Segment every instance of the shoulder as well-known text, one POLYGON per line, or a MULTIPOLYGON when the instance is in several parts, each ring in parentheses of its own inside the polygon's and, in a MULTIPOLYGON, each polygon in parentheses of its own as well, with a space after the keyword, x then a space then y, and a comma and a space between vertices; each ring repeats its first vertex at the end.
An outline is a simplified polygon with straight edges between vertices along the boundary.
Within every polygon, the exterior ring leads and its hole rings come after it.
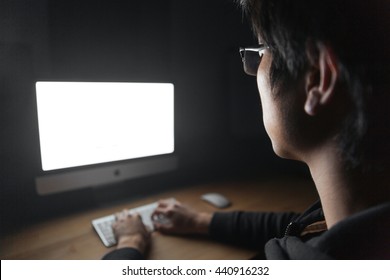
POLYGON ((286 236, 280 239, 273 239, 268 242, 265 247, 267 258, 276 259, 390 259, 390 202, 388 202, 362 211, 338 223, 330 229, 315 237, 305 241, 299 235, 293 236, 286 236))

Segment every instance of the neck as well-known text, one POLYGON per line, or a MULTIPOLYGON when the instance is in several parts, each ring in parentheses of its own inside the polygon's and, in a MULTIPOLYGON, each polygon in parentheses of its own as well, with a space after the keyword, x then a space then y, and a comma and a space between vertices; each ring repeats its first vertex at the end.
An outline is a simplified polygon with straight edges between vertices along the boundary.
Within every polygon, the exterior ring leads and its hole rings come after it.
POLYGON ((328 228, 330 228, 340 221, 348 217, 353 214, 368 208, 383 201, 389 201, 389 194, 380 182, 371 178, 365 178, 362 176, 352 176, 345 169, 343 165, 338 152, 334 145, 327 145, 311 154, 315 155, 310 157, 305 161, 308 165, 315 184, 320 197, 324 213, 328 228))

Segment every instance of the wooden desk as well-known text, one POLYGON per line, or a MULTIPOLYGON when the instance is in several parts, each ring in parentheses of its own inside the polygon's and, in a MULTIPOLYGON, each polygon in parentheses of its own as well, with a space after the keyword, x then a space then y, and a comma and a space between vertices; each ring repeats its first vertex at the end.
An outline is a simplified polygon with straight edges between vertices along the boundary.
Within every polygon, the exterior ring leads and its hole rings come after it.
MULTIPOLYGON (((91 220, 99 217, 117 212, 125 208, 132 208, 164 198, 173 197, 197 210, 213 212, 217 210, 199 199, 201 194, 209 192, 220 192, 232 200, 233 204, 226 210, 271 211, 303 211, 318 198, 312 181, 289 181, 239 182, 206 184, 168 192, 158 196, 153 196, 134 202, 122 204, 107 208, 94 210, 49 221, 32 226, 17 233, 3 238, 0 243, 0 259, 100 259, 108 250, 101 242, 91 225, 91 220)), ((147 257, 151 259, 248 259, 255 255, 255 251, 235 247, 214 242, 205 238, 197 238, 163 235, 155 231, 152 235, 151 249, 147 257)))

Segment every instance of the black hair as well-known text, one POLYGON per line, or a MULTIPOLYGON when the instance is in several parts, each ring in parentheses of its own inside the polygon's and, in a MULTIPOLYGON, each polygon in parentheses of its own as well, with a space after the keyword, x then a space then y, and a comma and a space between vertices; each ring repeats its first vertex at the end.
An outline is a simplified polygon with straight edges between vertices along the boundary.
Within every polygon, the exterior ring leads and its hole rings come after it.
POLYGON ((353 103, 351 112, 346 118, 339 136, 340 150, 348 168, 354 170, 365 171, 370 170, 383 171, 385 165, 389 164, 390 152, 389 130, 390 124, 389 115, 386 102, 390 101, 388 89, 389 77, 389 27, 390 1, 384 0, 268 0, 239 0, 241 5, 251 21, 254 33, 262 39, 268 46, 273 58, 270 73, 271 86, 286 84, 302 75, 309 63, 306 48, 309 41, 329 44, 334 50, 340 63, 339 67, 342 71, 342 75, 353 103))

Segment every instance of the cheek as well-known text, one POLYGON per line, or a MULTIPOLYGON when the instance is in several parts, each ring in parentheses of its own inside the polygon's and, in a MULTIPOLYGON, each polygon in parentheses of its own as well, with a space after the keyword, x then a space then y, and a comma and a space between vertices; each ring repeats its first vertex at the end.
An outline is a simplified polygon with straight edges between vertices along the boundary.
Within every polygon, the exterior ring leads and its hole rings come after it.
POLYGON ((257 76, 257 80, 258 88, 260 96, 263 115, 264 126, 273 143, 275 139, 280 138, 280 113, 276 103, 276 101, 272 94, 271 89, 269 82, 267 73, 266 73, 260 68, 257 76))
MULTIPOLYGON (((296 159, 292 145, 289 133, 288 123, 286 122, 286 118, 289 118, 289 114, 292 104, 290 103, 294 100, 286 101, 285 99, 282 103, 281 97, 275 97, 275 93, 272 92, 268 73, 266 69, 268 65, 264 65, 264 68, 259 67, 257 78, 258 89, 260 94, 261 103, 263 114, 263 120, 265 129, 272 143, 273 149, 276 154, 281 157, 286 158, 296 159)), ((281 94, 285 97, 287 96, 282 93, 277 93, 277 95, 281 94)))
POLYGON ((292 154, 292 150, 289 142, 287 139, 289 138, 287 134, 286 124, 283 118, 284 117, 281 111, 281 105, 278 98, 274 98, 270 88, 263 84, 263 81, 258 81, 258 86, 260 94, 261 101, 263 113, 263 121, 265 129, 271 141, 274 152, 280 157, 293 159, 295 158, 292 154))

